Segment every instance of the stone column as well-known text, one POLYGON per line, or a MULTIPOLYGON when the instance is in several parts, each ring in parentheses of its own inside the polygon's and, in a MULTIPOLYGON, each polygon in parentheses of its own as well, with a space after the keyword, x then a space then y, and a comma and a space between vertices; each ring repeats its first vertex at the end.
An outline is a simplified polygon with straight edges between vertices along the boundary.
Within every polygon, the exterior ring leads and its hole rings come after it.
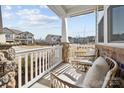
POLYGON ((15 53, 14 49, 12 49, 10 45, 0 45, 0 87, 5 88, 15 88, 16 84, 16 82, 15 78, 16 72, 15 72, 17 65, 16 67, 15 58, 15 53))
POLYGON ((62 51, 62 56, 63 62, 69 62, 69 43, 62 43, 63 46, 62 51))

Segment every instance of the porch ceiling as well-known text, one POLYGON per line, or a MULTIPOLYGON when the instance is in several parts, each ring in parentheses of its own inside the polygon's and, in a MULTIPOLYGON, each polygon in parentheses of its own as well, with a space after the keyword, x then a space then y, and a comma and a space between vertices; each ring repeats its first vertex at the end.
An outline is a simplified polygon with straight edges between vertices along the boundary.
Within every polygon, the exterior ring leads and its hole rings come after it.
POLYGON ((94 12, 95 9, 99 9, 99 10, 103 9, 103 5, 98 6, 96 5, 48 5, 48 7, 60 17, 69 17, 81 15, 94 12))

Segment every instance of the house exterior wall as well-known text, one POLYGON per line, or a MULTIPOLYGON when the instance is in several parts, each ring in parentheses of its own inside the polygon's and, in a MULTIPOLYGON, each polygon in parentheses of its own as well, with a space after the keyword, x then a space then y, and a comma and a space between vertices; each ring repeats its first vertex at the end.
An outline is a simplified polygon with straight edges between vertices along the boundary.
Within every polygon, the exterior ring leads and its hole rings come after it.
POLYGON ((6 41, 5 34, 0 34, 0 43, 6 43, 6 41))
MULTIPOLYGON (((119 75, 118 77, 121 77, 122 74, 124 78, 124 43, 120 42, 109 42, 109 36, 110 38, 109 34, 111 30, 112 32, 112 29, 109 29, 112 24, 113 23, 109 22, 110 18, 113 18, 109 16, 111 15, 108 14, 108 10, 110 6, 109 5, 105 5, 104 8, 104 13, 103 15, 104 19, 104 23, 103 21, 104 25, 103 28, 104 28, 103 32, 104 30, 103 36, 104 34, 104 41, 100 43, 101 42, 97 42, 96 47, 99 51, 100 56, 101 55, 105 55, 110 57, 117 61, 119 66, 119 72, 118 76, 119 75)), ((97 31, 97 39, 99 39, 98 36, 99 35, 98 32, 98 28, 97 31)), ((97 21, 97 27, 98 25, 100 21, 97 21)), ((122 83, 124 86, 124 82, 122 83)), ((124 79, 122 80, 124 81, 124 79)))
POLYGON ((14 42, 15 36, 15 34, 10 31, 8 31, 10 30, 5 28, 4 31, 7 43, 8 42, 14 42))
POLYGON ((60 39, 62 37, 55 35, 48 35, 45 39, 48 44, 59 44, 61 42, 60 39))
POLYGON ((22 44, 33 44, 34 42, 34 35, 31 33, 27 32, 24 32, 20 33, 19 41, 20 40, 22 44))
POLYGON ((8 28, 4 28, 4 31, 7 43, 8 42, 14 43, 27 44, 33 44, 34 42, 34 35, 32 33, 28 32, 19 32, 13 31, 13 30, 8 28))

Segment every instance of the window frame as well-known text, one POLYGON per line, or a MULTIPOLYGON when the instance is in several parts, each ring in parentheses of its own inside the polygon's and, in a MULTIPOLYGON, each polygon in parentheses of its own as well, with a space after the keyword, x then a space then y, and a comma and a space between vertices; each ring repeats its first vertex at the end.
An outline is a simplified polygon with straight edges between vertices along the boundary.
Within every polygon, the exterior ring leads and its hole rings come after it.
POLYGON ((105 39, 104 34, 104 15, 100 20, 98 24, 98 39, 98 43, 104 43, 104 37, 105 39), (99 41, 100 40, 99 37, 99 25, 102 20, 103 22, 103 41, 99 41))
POLYGON ((112 36, 113 29, 112 31, 113 27, 112 29, 113 22, 112 17, 112 9, 117 7, 124 6, 122 5, 111 5, 113 6, 109 6, 107 10, 107 16, 108 16, 107 20, 108 18, 107 22, 108 28, 107 26, 108 32, 107 33, 108 41, 107 39, 108 43, 124 43, 124 40, 120 41, 122 40, 118 41, 111 40, 112 36))

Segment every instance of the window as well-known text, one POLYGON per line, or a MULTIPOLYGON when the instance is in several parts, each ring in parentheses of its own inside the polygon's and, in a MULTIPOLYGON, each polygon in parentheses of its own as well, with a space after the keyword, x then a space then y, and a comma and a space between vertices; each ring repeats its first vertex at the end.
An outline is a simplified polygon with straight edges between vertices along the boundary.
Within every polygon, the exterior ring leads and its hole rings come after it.
POLYGON ((6 34, 6 38, 8 39, 12 37, 8 34, 6 34))
POLYGON ((104 18, 103 16, 98 25, 98 42, 104 42, 104 18))
POLYGON ((30 36, 28 36, 28 39, 32 39, 32 37, 30 36))
POLYGON ((108 10, 108 36, 109 42, 124 42, 124 6, 110 6, 108 10))

